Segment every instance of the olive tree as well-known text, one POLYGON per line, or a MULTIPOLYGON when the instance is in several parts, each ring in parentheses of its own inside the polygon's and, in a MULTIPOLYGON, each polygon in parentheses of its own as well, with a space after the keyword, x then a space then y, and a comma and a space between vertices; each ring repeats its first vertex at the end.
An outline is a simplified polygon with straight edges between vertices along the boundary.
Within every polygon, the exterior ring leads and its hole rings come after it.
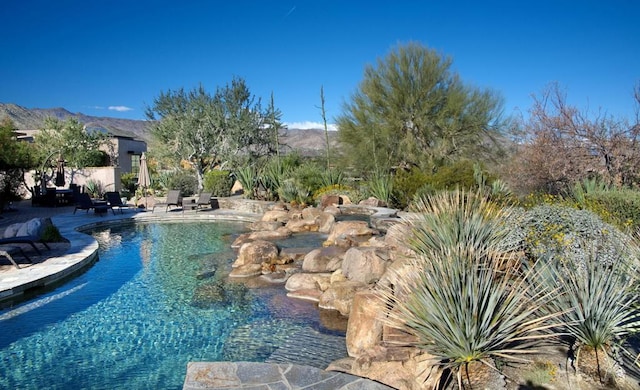
MULTIPOLYGON (((70 117, 63 121, 54 117, 49 117, 45 119, 43 127, 34 139, 39 154, 37 168, 49 169, 51 164, 55 164, 56 157, 60 156, 64 159, 66 166, 72 170, 71 181, 74 176, 73 172, 90 166, 103 166, 107 157, 105 152, 100 148, 108 143, 108 134, 98 131, 89 131, 76 118, 70 117)), ((40 172, 42 176, 46 172, 40 172)))
POLYGON ((223 88, 218 88, 213 96, 201 86, 186 92, 183 88, 173 91, 162 92, 155 100, 152 106, 147 108, 146 115, 150 122, 150 131, 158 145, 157 153, 172 157, 175 163, 186 162, 195 170, 199 188, 203 189, 203 177, 206 172, 216 167, 231 169, 243 162, 274 153, 276 140, 272 128, 279 128, 280 113, 271 103, 266 110, 262 108, 260 101, 252 95, 243 79, 235 78, 223 88))
POLYGON ((446 163, 463 157, 476 159, 490 155, 489 151, 497 145, 496 141, 501 135, 502 122, 500 118, 502 107, 502 98, 492 91, 480 89, 464 84, 451 68, 453 60, 415 42, 396 48, 374 66, 370 65, 365 68, 364 77, 350 101, 343 106, 343 112, 337 119, 339 139, 351 165, 365 171, 379 170, 398 165, 414 165, 433 172, 446 163))

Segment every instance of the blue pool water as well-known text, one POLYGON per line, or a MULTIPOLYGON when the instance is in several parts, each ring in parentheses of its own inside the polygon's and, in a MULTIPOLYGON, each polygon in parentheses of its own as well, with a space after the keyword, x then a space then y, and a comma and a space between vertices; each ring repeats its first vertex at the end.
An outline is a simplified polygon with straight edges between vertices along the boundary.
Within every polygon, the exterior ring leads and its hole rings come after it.
POLYGON ((322 327, 317 310, 313 304, 287 298, 282 287, 252 289, 226 278, 236 254, 230 248, 231 242, 244 227, 240 223, 218 222, 214 223, 140 224, 113 227, 91 233, 100 243, 100 260, 85 273, 56 289, 15 307, 0 311, 0 389, 181 389, 188 361, 263 361, 287 341, 287 336, 308 330, 332 333, 322 327))

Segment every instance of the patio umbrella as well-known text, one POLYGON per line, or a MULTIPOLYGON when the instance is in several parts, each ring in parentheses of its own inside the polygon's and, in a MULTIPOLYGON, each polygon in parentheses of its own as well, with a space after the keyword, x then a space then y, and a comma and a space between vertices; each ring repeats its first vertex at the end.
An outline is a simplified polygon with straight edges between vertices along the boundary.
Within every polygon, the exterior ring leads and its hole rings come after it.
POLYGON ((65 184, 64 160, 60 154, 57 163, 56 176, 55 181, 55 185, 58 187, 63 187, 65 184))
POLYGON ((143 187, 143 192, 145 199, 145 208, 147 208, 147 203, 146 188, 150 186, 151 184, 150 176, 148 170, 145 153, 143 152, 140 158, 140 163, 138 177, 138 186, 143 187))

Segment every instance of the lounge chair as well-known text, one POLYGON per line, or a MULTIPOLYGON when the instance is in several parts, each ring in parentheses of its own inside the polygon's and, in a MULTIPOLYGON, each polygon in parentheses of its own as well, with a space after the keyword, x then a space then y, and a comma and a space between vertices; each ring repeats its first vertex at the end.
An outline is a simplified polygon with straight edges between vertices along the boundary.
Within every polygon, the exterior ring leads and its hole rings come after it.
POLYGON ((75 214, 78 209, 82 210, 86 210, 87 212, 92 209, 95 210, 95 213, 100 214, 107 211, 110 208, 106 202, 100 202, 98 203, 93 201, 90 197, 88 193, 80 193, 76 199, 76 203, 73 214, 75 214))
POLYGON ((185 209, 185 208, 194 209, 196 210, 196 212, 200 209, 206 207, 211 207, 211 202, 212 192, 202 192, 196 201, 192 203, 184 203, 183 201, 183 213, 185 209))
POLYGON ((182 197, 179 190, 169 190, 167 194, 167 198, 166 202, 157 203, 153 205, 152 211, 153 213, 157 206, 166 206, 165 212, 168 212, 170 206, 174 206, 182 208, 182 197))
POLYGON ((0 246, 0 256, 4 256, 6 258, 18 269, 20 269, 20 268, 15 260, 13 259, 12 254, 19 252, 29 263, 33 264, 33 263, 30 258, 26 255, 22 249, 22 248, 14 246, 0 246))
POLYGON ((14 237, 0 238, 0 245, 13 244, 29 244, 38 254, 42 254, 35 244, 36 242, 41 243, 48 251, 50 248, 46 242, 40 241, 39 237, 31 236, 16 236, 14 237))
POLYGON ((105 196, 107 201, 108 206, 110 207, 114 215, 115 215, 115 208, 119 209, 122 215, 124 208, 128 209, 130 205, 123 203, 119 193, 117 192, 106 192, 105 196))

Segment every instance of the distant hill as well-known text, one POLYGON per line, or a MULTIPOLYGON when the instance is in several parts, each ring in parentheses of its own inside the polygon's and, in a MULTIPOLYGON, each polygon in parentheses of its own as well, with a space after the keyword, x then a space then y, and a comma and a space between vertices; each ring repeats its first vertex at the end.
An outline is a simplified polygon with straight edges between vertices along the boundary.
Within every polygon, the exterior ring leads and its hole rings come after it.
MULTIPOLYGON (((131 137, 145 141, 149 143, 151 136, 147 129, 147 122, 142 120, 135 120, 105 117, 99 117, 91 116, 80 113, 72 113, 63 108, 54 108, 44 109, 38 108, 28 109, 15 104, 0 103, 0 119, 7 117, 11 119, 18 130, 34 130, 42 128, 47 117, 53 117, 63 120, 69 117, 74 117, 89 128, 103 129, 114 135, 131 137)), ((281 142, 287 145, 292 150, 296 150, 306 156, 323 155, 325 148, 325 135, 323 129, 288 129, 282 138, 281 142)), ((337 144, 337 132, 331 131, 329 135, 331 145, 335 148, 337 144)))

